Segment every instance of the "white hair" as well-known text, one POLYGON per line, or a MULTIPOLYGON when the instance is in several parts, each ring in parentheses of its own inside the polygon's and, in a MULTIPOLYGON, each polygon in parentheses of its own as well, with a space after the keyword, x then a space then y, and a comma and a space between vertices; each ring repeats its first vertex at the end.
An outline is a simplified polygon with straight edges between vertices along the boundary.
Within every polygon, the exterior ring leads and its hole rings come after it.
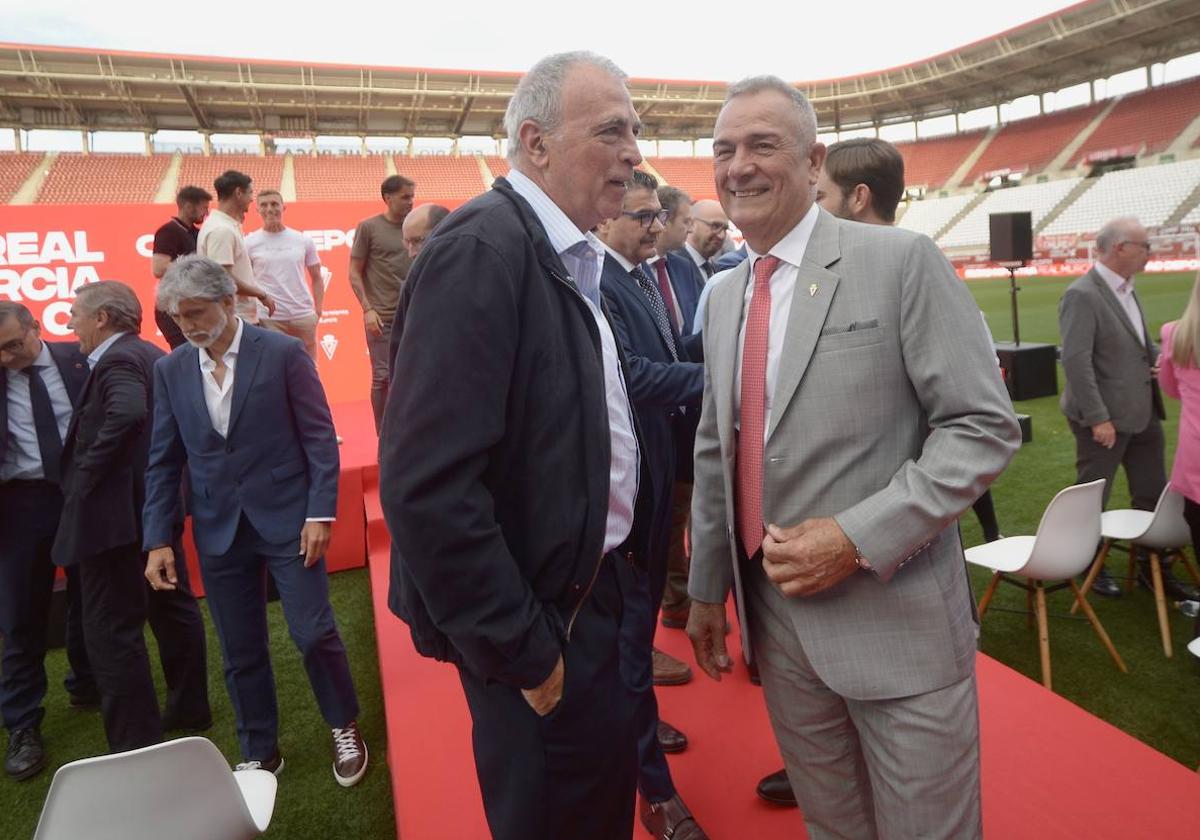
POLYGON ((221 265, 208 258, 193 254, 179 258, 170 265, 159 282, 156 297, 156 308, 171 314, 177 314, 180 300, 195 298, 212 301, 217 301, 236 294, 236 286, 232 278, 221 265))
POLYGON ((800 126, 800 138, 803 149, 809 150, 816 141, 817 133, 817 121, 814 109, 807 97, 793 85, 774 75, 760 75, 746 78, 729 85, 724 103, 740 96, 753 94, 768 90, 779 92, 790 99, 795 106, 800 126))
POLYGON ((509 101, 504 118, 508 142, 507 157, 510 163, 517 162, 520 151, 519 127, 526 121, 533 121, 548 133, 554 133, 560 126, 562 107, 562 89, 569 71, 578 64, 590 64, 623 81, 629 77, 610 59, 589 51, 573 51, 550 55, 540 60, 522 77, 509 101))
POLYGON ((1096 236, 1095 247, 1097 253, 1107 254, 1135 227, 1141 224, 1135 217, 1120 217, 1110 221, 1103 226, 1096 236))

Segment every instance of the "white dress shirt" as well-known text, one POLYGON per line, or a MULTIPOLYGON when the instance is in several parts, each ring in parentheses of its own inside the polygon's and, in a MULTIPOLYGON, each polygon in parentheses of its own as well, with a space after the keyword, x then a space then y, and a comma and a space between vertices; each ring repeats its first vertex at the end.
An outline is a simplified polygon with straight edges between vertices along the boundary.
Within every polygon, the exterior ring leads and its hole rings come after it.
POLYGON ((1094 267, 1112 290, 1121 305, 1132 328, 1143 344, 1146 343, 1142 313, 1134 296, 1134 282, 1132 278, 1127 280, 1106 266, 1097 262, 1094 267))
POLYGON ((198 358, 206 406, 214 430, 223 437, 228 437, 234 383, 237 361, 244 329, 244 322, 238 316, 235 336, 221 358, 226 368, 222 382, 218 384, 214 375, 217 364, 206 348, 197 348, 198 358))
POLYGON ((591 233, 580 231, 563 212, 532 180, 513 168, 506 177, 513 190, 530 204, 565 266, 579 289, 598 327, 601 340, 609 428, 611 440, 610 485, 604 551, 608 552, 625 542, 632 527, 639 477, 639 454, 632 422, 632 412, 619 362, 615 338, 608 322, 600 308, 600 279, 605 251, 603 244, 591 233))
POLYGON ((87 360, 90 369, 94 369, 107 350, 121 337, 127 333, 123 332, 117 332, 101 343, 88 355, 87 360))
MULTIPOLYGON (((768 254, 778 257, 781 261, 770 278, 771 306, 768 335, 768 346, 764 400, 764 443, 771 424, 774 391, 777 381, 780 361, 784 351, 787 330, 800 266, 819 214, 819 208, 814 204, 798 224, 782 239, 768 250, 768 254)), ((738 341, 738 352, 734 388, 734 414, 740 410, 741 373, 746 324, 754 291, 754 267, 761 256, 747 243, 747 262, 750 267, 750 276, 746 286, 741 324, 738 341)))
MULTIPOLYGON (((33 413, 28 379, 21 371, 8 370, 6 394, 7 404, 7 427, 8 443, 3 461, 0 465, 0 481, 44 479, 44 473, 33 413)), ((58 426, 60 437, 65 441, 73 409, 68 391, 48 346, 43 340, 40 352, 33 363, 46 387, 58 426)))

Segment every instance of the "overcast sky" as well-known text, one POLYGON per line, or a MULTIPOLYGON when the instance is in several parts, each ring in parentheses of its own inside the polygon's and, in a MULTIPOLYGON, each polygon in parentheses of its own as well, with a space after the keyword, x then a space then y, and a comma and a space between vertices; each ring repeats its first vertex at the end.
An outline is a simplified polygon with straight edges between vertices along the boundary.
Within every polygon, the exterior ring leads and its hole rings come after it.
POLYGON ((568 3, 537 0, 430 2, 256 3, 245 0, 202 0, 190 3, 137 0, 4 0, 0 36, 5 41, 172 53, 483 70, 525 70, 544 53, 584 47, 610 56, 631 75, 657 78, 727 80, 770 71, 794 81, 845 76, 909 63, 995 34, 1069 5, 1063 0, 1007 0, 1001 3, 969 3, 932 0, 830 2, 824 10, 818 3, 785 2, 745 3, 733 1, 568 3))

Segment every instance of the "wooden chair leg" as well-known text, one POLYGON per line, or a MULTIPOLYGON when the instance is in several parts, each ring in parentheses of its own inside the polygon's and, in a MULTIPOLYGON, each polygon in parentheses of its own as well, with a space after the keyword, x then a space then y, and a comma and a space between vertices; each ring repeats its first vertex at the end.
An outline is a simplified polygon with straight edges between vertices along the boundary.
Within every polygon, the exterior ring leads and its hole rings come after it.
POLYGON ((1042 678, 1043 685, 1048 689, 1052 690, 1051 666, 1048 631, 1048 620, 1045 594, 1041 581, 1035 581, 1036 595, 1035 608, 1039 634, 1039 642, 1042 678))
POLYGON ((1096 633, 1119 669, 1124 673, 1129 673, 1121 658, 1092 608, 1083 596, 1080 590, 1073 581, 1069 581, 1070 585, 1076 596, 1076 603, 1081 607, 1096 633))
POLYGON ((1196 563, 1182 548, 1178 553, 1181 563, 1187 571, 1195 584, 1200 585, 1200 569, 1198 569, 1196 563))
MULTIPOLYGON (((1089 570, 1082 587, 1082 594, 1085 599, 1101 569, 1103 568, 1112 544, 1112 540, 1108 539, 1104 539, 1101 547, 1094 561, 1089 570)), ((1079 606, 1078 601, 1071 608, 1070 613, 1074 615, 1079 606)))
POLYGON ((993 576, 978 606, 978 613, 981 620, 984 616, 999 584, 1001 577, 1000 572, 994 572, 993 576))
POLYGON ((1150 552, 1150 562, 1154 593, 1163 648, 1165 655, 1170 659, 1173 655, 1172 643, 1161 568, 1159 556, 1156 552, 1150 552))

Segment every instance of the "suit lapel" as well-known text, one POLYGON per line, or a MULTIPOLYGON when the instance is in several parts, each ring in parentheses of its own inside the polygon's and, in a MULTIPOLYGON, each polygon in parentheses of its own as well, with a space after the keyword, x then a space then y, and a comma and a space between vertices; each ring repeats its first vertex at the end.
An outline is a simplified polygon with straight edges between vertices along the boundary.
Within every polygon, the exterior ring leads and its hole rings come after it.
POLYGON ((606 254, 606 261, 610 261, 613 272, 630 292, 647 314, 654 327, 654 331, 665 351, 670 352, 665 344, 652 307, 645 293, 633 276, 620 265, 610 254, 606 254))
POLYGON ((823 211, 818 217, 797 276, 784 342, 785 351, 781 357, 772 403, 768 441, 781 420, 809 364, 836 292, 840 277, 827 268, 840 259, 837 222, 823 211))
MULTIPOLYGON (((1137 344, 1145 346, 1145 342, 1138 336, 1124 308, 1120 303, 1111 288, 1102 276, 1093 269, 1091 273, 1094 284, 1099 288, 1101 296, 1114 312, 1118 320, 1137 344)), ((1138 303, 1139 313, 1141 312, 1140 301, 1138 303)))
POLYGON ((259 337, 249 324, 243 327, 243 334, 237 358, 228 431, 231 435, 251 387, 261 354, 258 344, 259 337))
POLYGON ((727 443, 731 447, 734 442, 734 401, 737 378, 740 327, 743 313, 745 293, 750 274, 748 261, 743 261, 727 278, 721 281, 722 287, 714 290, 709 299, 708 329, 714 330, 715 334, 705 339, 707 360, 710 346, 714 352, 712 363, 715 369, 710 378, 712 382, 727 382, 727 387, 720 390, 715 390, 713 396, 718 418, 718 427, 723 439, 723 451, 733 451, 724 449, 727 443), (713 293, 724 290, 724 286, 729 286, 728 294, 729 304, 721 310, 713 310, 713 293), (728 371, 728 376, 716 375, 715 370, 728 371))

